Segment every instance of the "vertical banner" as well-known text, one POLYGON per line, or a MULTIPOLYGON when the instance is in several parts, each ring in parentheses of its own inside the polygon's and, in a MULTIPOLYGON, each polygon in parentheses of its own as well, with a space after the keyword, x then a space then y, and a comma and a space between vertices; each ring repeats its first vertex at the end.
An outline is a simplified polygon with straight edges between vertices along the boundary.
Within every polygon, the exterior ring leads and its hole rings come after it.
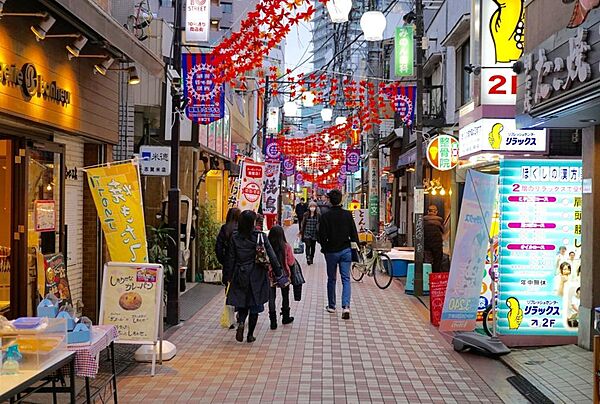
POLYGON ((147 243, 138 165, 132 161, 86 169, 89 187, 92 194, 105 236, 110 256, 112 261, 148 263, 147 243))
POLYGON ((416 94, 416 86, 397 86, 392 96, 394 109, 399 115, 403 123, 407 126, 412 126, 414 122, 415 116, 416 94))
POLYGON ((279 146, 275 138, 271 137, 266 138, 264 154, 265 156, 265 161, 270 162, 279 162, 281 158, 281 153, 279 149, 279 146))
POLYGON ((499 334, 549 336, 576 336, 578 327, 581 245, 582 189, 582 162, 578 160, 503 160, 500 167, 501 184, 500 193, 500 244, 499 277, 498 330, 499 334))
POLYGON ((264 181, 265 170, 264 163, 248 162, 244 162, 242 172, 238 202, 240 210, 250 210, 257 211, 260 205, 264 181))
POLYGON ((280 177, 280 163, 265 163, 265 172, 262 207, 264 213, 277 214, 278 212, 277 208, 280 189, 279 183, 280 177))
POLYGON ((395 35, 395 75, 398 77, 414 76, 414 27, 407 25, 407 26, 397 27, 395 35))
POLYGON ((295 172, 296 165, 294 159, 291 158, 286 156, 284 159, 283 164, 283 174, 286 176, 290 176, 294 175, 296 171, 295 172))
POLYGON ((230 176, 229 181, 230 182, 229 187, 228 208, 232 208, 237 207, 238 203, 238 199, 240 187, 241 178, 239 177, 231 177, 230 176))
POLYGON ((489 231, 491 227, 497 188, 497 175, 492 175, 480 173, 473 170, 468 171, 458 225, 449 278, 440 325, 440 331, 471 331, 475 328, 483 275, 484 258, 489 242, 489 231))
POLYGON ((208 42, 210 29, 210 16, 211 0, 186 0, 185 5, 185 39, 186 43, 208 42))
POLYGON ((369 158, 369 184, 368 188, 369 194, 368 208, 370 217, 379 217, 379 186, 378 188, 379 180, 379 160, 375 158, 369 158))
POLYGON ((277 107, 269 107, 268 110, 267 129, 267 133, 272 134, 278 133, 279 131, 279 108, 277 107))
POLYGON ((348 173, 354 173, 359 170, 360 162, 360 148, 353 147, 355 148, 348 149, 346 155, 346 169, 348 173))
POLYGON ((356 209, 352 211, 352 213, 357 229, 358 233, 365 233, 368 229, 368 221, 367 219, 368 215, 368 211, 365 209, 356 209))
POLYGON ((213 58, 207 54, 189 54, 182 54, 182 64, 183 72, 182 77, 184 88, 184 94, 190 100, 186 106, 186 116, 194 122, 205 125, 223 118, 225 114, 225 94, 224 85, 216 85, 214 80, 216 76, 216 69, 213 63, 213 58))

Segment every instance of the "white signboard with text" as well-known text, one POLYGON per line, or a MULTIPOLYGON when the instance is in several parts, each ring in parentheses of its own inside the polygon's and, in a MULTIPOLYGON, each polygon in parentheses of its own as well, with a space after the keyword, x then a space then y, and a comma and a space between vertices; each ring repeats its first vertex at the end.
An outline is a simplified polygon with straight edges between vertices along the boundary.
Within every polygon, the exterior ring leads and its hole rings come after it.
POLYGON ((467 125, 459 131, 459 157, 465 157, 480 152, 545 152, 547 147, 547 133, 545 129, 531 129, 517 130, 515 120, 513 119, 488 119, 486 118, 467 125))
POLYGON ((170 146, 140 146, 140 170, 142 175, 153 176, 169 176, 171 169, 171 150, 170 146))
POLYGON ((186 0, 185 4, 186 10, 185 17, 185 39, 187 43, 208 42, 210 29, 210 14, 211 0, 186 0))

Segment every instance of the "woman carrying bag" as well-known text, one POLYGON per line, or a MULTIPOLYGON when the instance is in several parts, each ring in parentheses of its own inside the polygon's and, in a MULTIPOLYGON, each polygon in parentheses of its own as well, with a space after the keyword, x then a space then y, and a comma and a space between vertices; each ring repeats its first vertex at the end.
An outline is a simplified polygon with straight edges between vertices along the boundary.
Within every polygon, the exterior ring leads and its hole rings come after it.
POLYGON ((316 246, 320 217, 316 202, 311 201, 309 205, 309 210, 304 215, 301 222, 299 235, 306 246, 306 257, 308 265, 312 265, 314 258, 316 246))
POLYGON ((248 325, 247 342, 251 343, 256 339, 253 334, 257 323, 259 313, 264 312, 264 304, 269 301, 270 285, 268 273, 271 267, 275 275, 278 286, 283 287, 289 285, 289 279, 284 272, 266 236, 255 229, 257 213, 247 210, 241 213, 238 224, 238 230, 231 239, 228 259, 224 271, 227 278, 232 280, 227 297, 227 304, 235 307, 238 314, 238 325, 236 335, 236 341, 243 342, 246 318, 249 318, 248 325))
MULTIPOLYGON (((282 265, 284 273, 290 280, 291 274, 290 268, 295 262, 294 252, 291 245, 287 243, 284 230, 281 226, 276 225, 271 228, 268 238, 271 245, 279 261, 282 265)), ((282 303, 281 309, 282 323, 285 325, 293 322, 294 318, 290 316, 289 294, 290 290, 289 285, 281 289, 282 303)), ((269 306, 270 328, 273 330, 277 329, 276 294, 276 286, 274 280, 272 280, 269 302, 269 306)))

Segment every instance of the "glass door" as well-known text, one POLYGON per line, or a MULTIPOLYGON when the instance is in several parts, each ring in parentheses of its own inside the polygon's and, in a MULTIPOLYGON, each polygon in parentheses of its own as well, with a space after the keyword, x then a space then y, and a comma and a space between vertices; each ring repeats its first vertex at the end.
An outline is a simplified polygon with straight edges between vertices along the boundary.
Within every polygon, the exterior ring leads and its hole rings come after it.
POLYGON ((11 288, 12 248, 12 240, 13 212, 12 208, 13 186, 13 141, 0 139, 0 217, 3 217, 0 221, 0 315, 7 315, 10 310, 11 292, 11 288))

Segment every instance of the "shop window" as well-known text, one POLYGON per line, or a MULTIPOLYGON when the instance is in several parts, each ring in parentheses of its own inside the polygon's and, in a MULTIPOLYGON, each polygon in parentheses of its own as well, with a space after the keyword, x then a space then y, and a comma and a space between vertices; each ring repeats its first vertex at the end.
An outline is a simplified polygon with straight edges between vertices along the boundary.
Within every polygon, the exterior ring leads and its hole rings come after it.
POLYGON ((463 69, 470 64, 470 42, 466 41, 463 45, 458 48, 457 53, 457 59, 459 62, 457 68, 457 92, 459 104, 461 106, 471 101, 471 75, 463 69))

